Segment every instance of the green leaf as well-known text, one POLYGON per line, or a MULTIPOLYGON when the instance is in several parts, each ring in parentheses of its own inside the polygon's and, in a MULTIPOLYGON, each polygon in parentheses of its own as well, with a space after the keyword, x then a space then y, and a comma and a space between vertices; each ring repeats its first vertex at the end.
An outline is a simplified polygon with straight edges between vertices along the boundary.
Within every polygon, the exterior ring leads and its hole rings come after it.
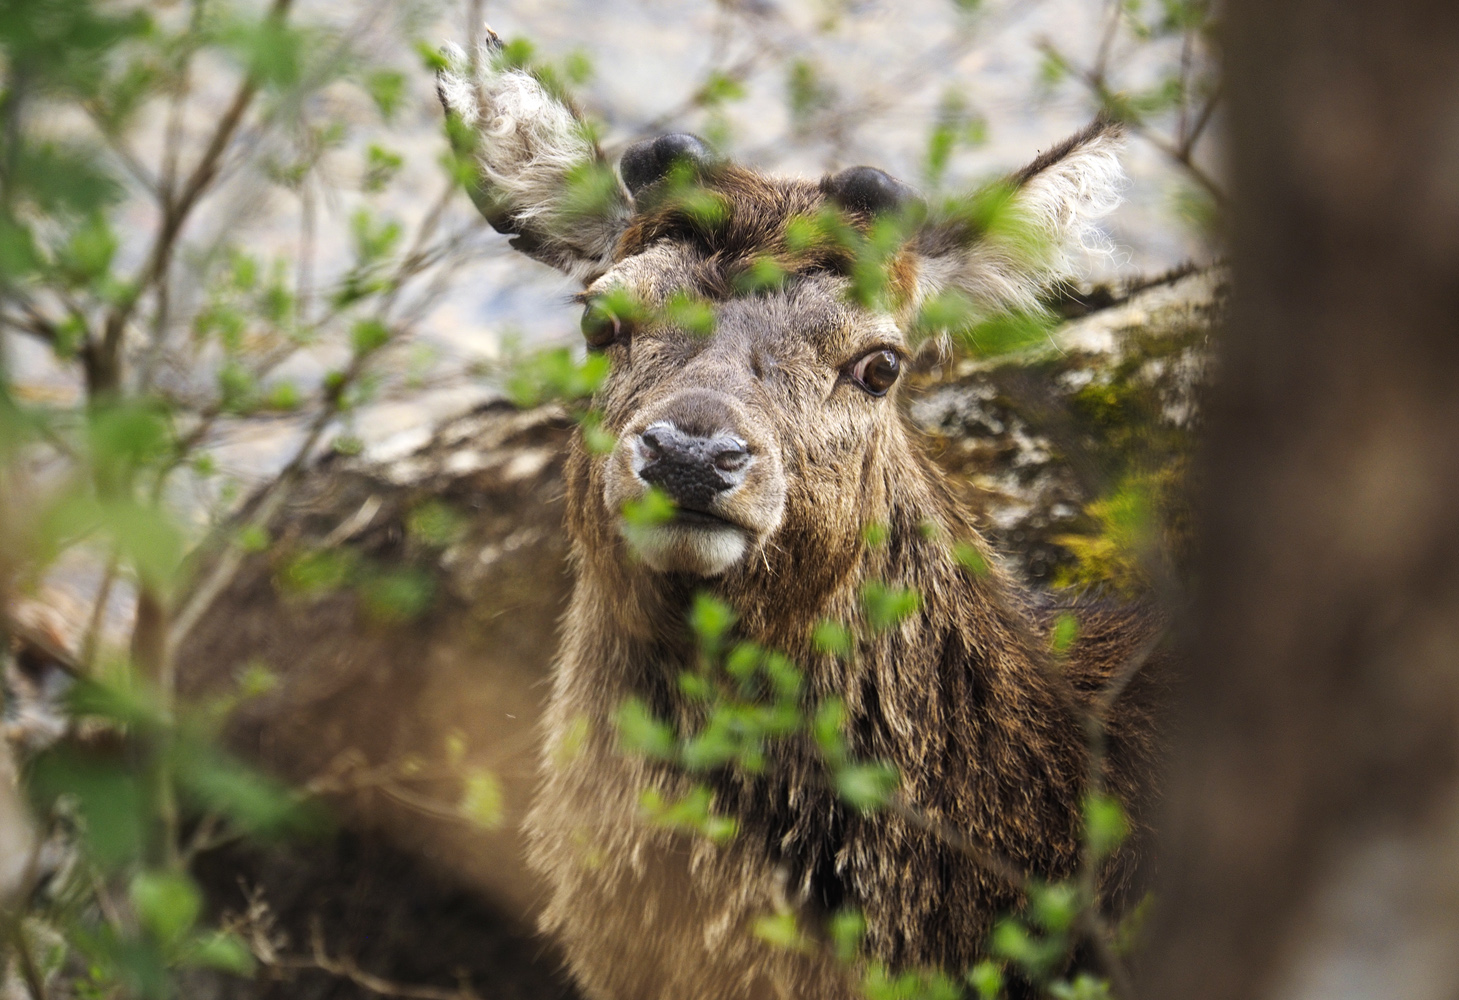
POLYGON ((459 540, 466 530, 466 523, 462 516, 445 503, 438 500, 429 500, 410 511, 406 518, 407 535, 423 544, 435 548, 444 549, 459 540))
POLYGON ((103 159, 98 150, 84 145, 33 141, 21 144, 16 154, 12 185, 41 211, 47 214, 84 216, 108 207, 120 199, 123 189, 103 166, 103 159))
POLYGON ((354 577, 358 557, 349 549, 330 548, 306 551, 289 560, 276 575, 276 580, 285 593, 306 597, 315 597, 341 589, 354 577))
POLYGON ((149 825, 150 798, 145 787, 146 774, 125 760, 107 758, 99 754, 63 744, 43 754, 32 764, 28 787, 37 815, 50 815, 56 799, 68 796, 81 822, 84 843, 90 858, 103 869, 112 870, 139 857, 146 843, 149 825))
POLYGON ((960 542, 954 548, 954 559, 962 567, 975 576, 983 576, 990 570, 985 557, 979 549, 970 543, 960 542))
POLYGON ((793 914, 788 911, 758 918, 752 924, 752 932, 758 938, 779 949, 798 952, 808 950, 810 945, 801 933, 793 914))
POLYGON ((450 63, 446 56, 433 44, 424 40, 416 40, 413 44, 413 48, 421 62, 423 68, 429 73, 436 73, 450 68, 450 63))
POLYGON ((129 896, 139 920, 145 928, 166 946, 175 945, 195 924, 202 910, 202 894, 191 878, 180 872, 142 871, 134 877, 129 887, 129 896))
POLYGON ((899 784, 899 775, 891 764, 884 761, 843 766, 834 775, 836 790, 842 798, 860 811, 872 811, 886 806, 899 784))
POLYGON ((700 592, 695 597, 689 616, 689 623, 697 638, 701 650, 708 654, 712 654, 717 651, 725 636, 738 617, 730 606, 706 593, 700 592))
POLYGON ((1065 953, 1065 941, 1058 939, 1044 940, 1031 935, 1026 927, 1013 918, 1005 918, 996 924, 990 939, 990 950, 996 955, 1019 966, 1028 977, 1036 979, 1042 979, 1051 967, 1062 959, 1065 953))
POLYGON ((378 621, 396 624, 412 621, 421 617, 429 610, 435 595, 435 580, 428 572, 412 567, 404 567, 369 577, 359 588, 367 612, 378 621))
POLYGON ((505 796, 500 781, 493 773, 483 770, 476 770, 467 775, 459 810, 464 817, 483 829, 494 829, 500 826, 504 817, 505 796))
POLYGON ((868 623, 874 631, 880 633, 894 627, 921 608, 922 602, 920 594, 909 588, 892 586, 876 580, 866 582, 861 591, 862 604, 868 623))
POLYGON ((674 758, 677 743, 672 729, 666 724, 655 718, 645 703, 638 698, 630 698, 620 706, 614 718, 623 747, 629 751, 643 756, 666 760, 674 758))
POLYGON ((662 312, 664 322, 700 337, 708 337, 715 331, 715 316, 712 308, 706 300, 681 290, 670 298, 662 312))
POLYGON ((967 981, 975 990, 979 1000, 998 1000, 1003 990, 1004 978, 1001 968, 992 961, 985 960, 976 964, 967 974, 967 981))
POLYGON ((1004 312, 977 323, 962 333, 971 353, 982 358, 996 358, 1027 351, 1033 348, 1052 343, 1051 335, 1055 321, 1052 316, 1023 312, 1004 312))
POLYGON ((843 625, 827 620, 823 620, 815 626, 812 637, 813 644, 818 651, 830 654, 842 659, 848 659, 852 654, 854 647, 854 638, 850 630, 843 625))
POLYGON ((505 387, 510 400, 520 408, 532 408, 549 401, 573 402, 591 397, 600 387, 609 373, 611 362, 605 354, 590 354, 578 362, 566 347, 533 354, 516 362, 508 374, 505 387))
POLYGON ((570 83, 576 86, 580 86, 587 83, 592 77, 594 73, 594 68, 592 60, 589 54, 580 48, 569 53, 563 61, 563 74, 570 83))
POLYGON ((281 682, 279 676, 263 660, 252 660, 245 667, 238 677, 237 686, 239 695, 245 699, 260 697, 276 690, 281 682))
POLYGON ((361 207, 351 216, 351 228, 357 260, 362 267, 379 263, 392 252, 402 234, 401 226, 396 222, 387 220, 377 223, 369 211, 361 207))
POLYGON ((834 94, 817 67, 807 59, 799 58, 792 61, 787 72, 786 91, 793 124, 797 131, 803 131, 809 126, 810 120, 817 112, 829 106, 834 98, 834 94))
POLYGON ((756 294, 778 290, 785 285, 789 275, 786 269, 773 257, 762 255, 755 257, 748 267, 733 277, 736 290, 744 294, 756 294))
POLYGON ((1060 980, 1049 984, 1049 994, 1058 1000, 1110 1000, 1112 995, 1109 983, 1088 973, 1081 972, 1071 981, 1060 980))
POLYGON ((303 66, 305 52, 309 50, 309 39, 303 31, 274 16, 266 16, 258 22, 237 22, 222 34, 222 39, 244 63, 248 73, 268 86, 281 89, 291 87, 299 81, 303 66))
POLYGON ((886 542, 891 532, 887 525, 880 523, 869 523, 862 530, 862 540, 869 547, 879 547, 886 542))
POLYGON ((819 705, 812 721, 812 735, 824 755, 833 763, 838 763, 845 758, 845 750, 842 733, 846 718, 846 710, 844 702, 835 697, 829 697, 819 705))
POLYGON ((707 679, 698 673, 686 671, 679 674, 678 681, 679 689, 689 698, 700 701, 707 701, 714 695, 713 687, 707 679))
POLYGON ((245 414, 255 409, 257 393, 257 382, 253 374, 241 364, 230 360, 219 369, 217 376, 220 400, 219 405, 224 412, 239 414, 245 414))
POLYGON ((641 498, 624 504, 621 515, 628 526, 638 528, 650 528, 670 521, 674 516, 676 508, 672 501, 660 490, 651 487, 641 498))
POLYGON ((248 525, 239 531, 235 539, 235 544, 243 551, 249 553, 259 553, 267 550, 271 543, 271 538, 267 529, 260 525, 248 525))
POLYGON ((726 673, 740 682, 744 682, 752 678, 765 658, 765 651, 755 643, 743 642, 735 645, 725 659, 724 668, 726 673))
POLYGON ((1049 642, 1051 650, 1060 656, 1069 651, 1077 639, 1079 631, 1079 624, 1078 619, 1074 614, 1066 612, 1058 615, 1055 620, 1051 629, 1049 642))
POLYGON ((716 843, 725 844, 737 834, 737 823, 732 817, 718 816, 712 812, 713 794, 706 786, 698 785, 677 802, 666 802, 658 791, 646 788, 640 796, 640 808, 657 825, 699 834, 716 843))
POLYGON ((391 337, 391 330, 382 322, 372 317, 355 322, 351 330, 351 345, 356 354, 364 355, 373 352, 387 344, 391 337))
POLYGON ((405 75, 397 71, 380 69, 369 73, 365 79, 365 88, 386 122, 390 122, 405 97, 406 80, 405 75))
POLYGON ((696 100, 703 106, 710 108, 729 102, 743 99, 748 94, 741 81, 719 70, 714 70, 710 74, 696 96, 696 100))
POLYGON ((295 410, 301 405, 302 401, 298 387, 293 383, 288 381, 281 381, 270 386, 263 398, 263 406, 270 410, 287 412, 295 410))
POLYGON ((310 832, 321 824, 321 816, 317 811, 300 804, 286 786, 227 756, 217 748, 208 736, 178 740, 171 752, 170 761, 185 799, 201 809, 220 814, 245 833, 260 838, 310 832))
POLYGON ((1060 934, 1070 930, 1081 909, 1080 893, 1074 883, 1056 883, 1042 886, 1034 885, 1029 888, 1029 914, 1034 923, 1049 934, 1060 934))
POLYGON ((214 969, 240 977, 249 977, 255 973, 257 962, 244 941, 236 935, 224 932, 216 932, 195 937, 189 944, 185 953, 184 960, 187 965, 214 969))
POLYGON ((1102 859, 1119 846, 1129 834, 1129 824, 1122 806, 1116 798, 1102 794, 1086 795, 1083 806, 1086 844, 1092 856, 1097 859, 1102 859))
POLYGON ((803 685, 803 675, 787 657, 777 652, 769 652, 763 662, 763 670, 770 682, 776 697, 782 701, 797 702, 803 685))
POLYGON ((601 412, 593 410, 584 414, 578 422, 582 432, 584 445, 591 454, 600 455, 610 454, 616 447, 618 438, 603 425, 601 412))
POLYGON ((593 160, 576 164, 565 175, 566 190, 562 203, 562 211, 568 215, 582 218, 597 219, 610 217, 616 210, 621 198, 621 185, 614 170, 606 164, 593 160))
POLYGON ((402 156, 377 144, 371 144, 367 149, 364 175, 362 179, 362 188, 367 192, 376 193, 384 189, 394 178, 405 162, 402 156))
POLYGON ((844 964, 848 964, 855 960, 860 952, 867 929, 865 918, 859 910, 852 908, 837 911, 829 921, 828 932, 837 959, 844 964))
POLYGON ((73 231, 69 240, 57 258, 57 264, 68 283, 73 287, 84 287, 105 277, 108 273, 120 241, 103 214, 97 212, 91 214, 83 224, 73 231))

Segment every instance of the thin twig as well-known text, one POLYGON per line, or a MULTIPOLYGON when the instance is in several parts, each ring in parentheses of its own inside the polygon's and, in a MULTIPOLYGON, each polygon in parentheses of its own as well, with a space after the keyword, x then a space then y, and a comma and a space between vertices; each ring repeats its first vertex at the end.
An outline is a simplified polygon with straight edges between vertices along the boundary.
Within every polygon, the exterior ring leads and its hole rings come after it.
POLYGON ((1195 145, 1211 120, 1216 107, 1224 94, 1224 86, 1218 85, 1212 92, 1196 119, 1194 124, 1180 147, 1188 157, 1192 152, 1195 145))
POLYGON ((1107 0, 1106 21, 1097 52, 1092 72, 1102 85, 1107 75, 1108 61, 1119 24, 1123 7, 1122 0, 1107 0))
MULTIPOLYGON (((183 227, 200 197, 216 176, 223 154, 239 127, 259 88, 259 79, 251 72, 240 84, 201 157, 176 197, 166 201, 158 234, 152 250, 141 270, 130 286, 131 290, 116 304, 106 318, 100 345, 90 345, 91 364, 89 372, 95 391, 109 392, 116 390, 118 356, 126 326, 141 297, 168 267, 183 227)), ((266 17, 279 22, 286 16, 293 0, 274 0, 266 17)))
POLYGON ((988 871, 1000 877, 1014 887, 1022 891, 1028 883, 1029 874, 1013 861, 971 840, 960 831, 920 810, 899 798, 893 798, 888 806, 890 811, 917 829, 930 834, 971 859, 988 871))
MULTIPOLYGON (((1171 160, 1183 168, 1189 176, 1208 192, 1218 205, 1225 206, 1228 202, 1226 192, 1205 170, 1195 163, 1193 157, 1193 142, 1178 145, 1137 119, 1124 119, 1125 126, 1149 143, 1171 160)), ((1093 69, 1081 67, 1066 56, 1048 40, 1038 42, 1040 50, 1070 67, 1074 74, 1090 90, 1101 107, 1106 108, 1115 106, 1115 95, 1104 80, 1093 69)), ((1204 129, 1215 103, 1214 99, 1209 101, 1199 123, 1199 129, 1204 129)))
POLYGON ((80 104, 110 150, 114 153, 130 175, 152 196, 159 197, 161 192, 158 180, 150 174, 146 167, 121 138, 101 121, 99 111, 93 102, 87 101, 80 104))
POLYGON ((86 670, 93 668, 108 605, 110 601, 111 592, 118 574, 119 564, 119 552, 114 546, 107 561, 78 654, 79 665, 86 670))
MULTIPOLYGON (((266 527, 291 494, 293 485, 328 426, 339 413, 345 389, 354 383, 363 369, 366 355, 357 355, 346 370, 326 404, 311 423, 303 441, 290 461, 265 491, 248 522, 248 526, 266 527)), ((205 578, 174 617, 166 642, 166 662, 170 664, 182 642, 231 580, 243 562, 244 553, 238 546, 225 545, 205 578)))
POLYGON ((1100 720, 1107 719, 1110 710, 1134 678, 1147 663, 1166 637, 1166 629, 1162 628, 1126 659, 1119 670, 1110 679, 1092 702, 1089 709, 1089 714, 1100 720))
POLYGON ((48 1000, 48 993, 43 976, 37 964, 24 931, 22 919, 18 915, 8 921, 11 941, 17 955, 22 975, 33 1000, 48 1000))
POLYGON ((346 957, 330 958, 325 947, 322 930, 316 917, 311 926, 311 956, 307 958, 277 957, 267 964, 279 968, 322 971, 346 980, 381 996, 402 998, 402 1000, 479 1000, 478 995, 464 982, 455 990, 396 982, 362 971, 353 959, 346 957))

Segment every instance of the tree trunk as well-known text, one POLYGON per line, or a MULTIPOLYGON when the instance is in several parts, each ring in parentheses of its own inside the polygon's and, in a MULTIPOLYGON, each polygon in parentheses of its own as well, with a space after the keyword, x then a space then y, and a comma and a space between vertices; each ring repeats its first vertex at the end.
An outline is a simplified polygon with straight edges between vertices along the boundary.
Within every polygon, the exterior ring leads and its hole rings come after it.
POLYGON ((1459 5, 1428 0, 1320 2, 1316 0, 1231 0, 1228 12, 1236 290, 1209 415, 1212 432, 1203 467, 1203 552, 1181 742, 1171 782, 1164 886, 1144 979, 1144 995, 1154 998, 1453 997, 1459 989, 1459 682, 1459 189, 1459 5))

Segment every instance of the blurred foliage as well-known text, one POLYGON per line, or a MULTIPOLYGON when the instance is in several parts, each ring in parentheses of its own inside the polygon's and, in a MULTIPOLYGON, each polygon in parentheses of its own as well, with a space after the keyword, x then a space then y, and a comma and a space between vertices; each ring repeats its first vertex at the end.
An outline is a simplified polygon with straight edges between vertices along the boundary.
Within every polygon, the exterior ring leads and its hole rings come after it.
MULTIPOLYGON (((234 839, 308 835, 324 822, 313 793, 283 787, 226 754, 218 739, 219 722, 240 702, 270 696, 278 681, 266 663, 250 664, 232 693, 187 703, 177 695, 175 651, 244 554, 268 553, 280 588, 300 601, 349 590, 366 621, 404 622, 428 613, 433 579, 413 567, 361 558, 344 548, 278 545, 267 523, 307 462, 327 442, 351 450, 350 415, 376 391, 380 359, 402 351, 418 318, 445 286, 477 221, 448 227, 443 211, 462 186, 456 162, 444 154, 438 207, 410 224, 380 207, 408 162, 383 136, 424 69, 381 62, 361 45, 359 26, 296 22, 289 2, 138 5, 95 0, 19 0, 0 11, 0 411, 0 650, 10 656, 11 600, 66 566, 91 565, 101 582, 81 661, 68 663, 70 734, 24 762, 23 784, 50 848, 69 860, 3 919, 6 989, 45 996, 164 998, 179 995, 179 975, 199 967, 249 977, 258 963, 247 941, 215 923, 190 872, 196 857, 234 839), (239 488, 220 480, 217 431, 227 421, 292 413, 304 431, 295 453, 248 514, 230 521, 239 488), (248 246, 249 207, 269 197, 294 206, 302 238, 296 251, 272 256, 248 246), (11 366, 19 339, 41 346, 51 370, 80 391, 39 396, 22 386, 11 366), (138 609, 129 643, 106 639, 108 599, 119 592, 133 596, 138 609), (280 371, 303 352, 328 360, 323 378, 283 377, 280 371), (357 176, 347 212, 319 211, 320 195, 357 176), (374 114, 344 118, 330 109, 346 89, 374 114), (214 516, 200 519, 182 483, 215 498, 214 516), (351 250, 336 270, 317 249, 328 237, 351 250)), ((502 794, 493 774, 472 772, 452 813, 483 827, 499 823, 502 794)), ((428 503, 410 516, 410 537, 425 550, 449 545, 460 529, 457 514, 428 503)), ((415 23, 408 3, 394 11, 398 25, 415 23)), ((565 78, 581 81, 585 69, 571 62, 565 78)))

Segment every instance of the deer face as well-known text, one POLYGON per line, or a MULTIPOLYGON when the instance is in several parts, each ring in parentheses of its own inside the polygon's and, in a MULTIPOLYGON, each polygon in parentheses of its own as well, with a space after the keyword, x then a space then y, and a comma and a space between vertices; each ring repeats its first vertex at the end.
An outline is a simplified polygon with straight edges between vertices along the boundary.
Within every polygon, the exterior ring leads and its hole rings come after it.
POLYGON ((890 484, 916 467, 896 403, 897 389, 914 349, 907 330, 922 303, 951 290, 987 313, 1009 308, 1037 309, 1037 294, 1067 268, 1066 246, 1083 243, 1089 220, 1114 206, 1119 180, 1117 128, 1098 124, 1036 161, 1005 186, 1024 223, 1023 236, 1001 241, 963 221, 930 219, 911 189, 873 168, 855 168, 815 181, 774 178, 720 162, 692 136, 674 135, 638 143, 625 153, 604 204, 585 214, 569 194, 573 177, 602 163, 569 112, 522 72, 494 70, 487 50, 475 85, 458 75, 465 61, 455 52, 438 88, 448 111, 476 128, 483 211, 521 250, 585 281, 583 330, 590 349, 605 352, 613 365, 596 402, 618 442, 578 488, 598 488, 604 517, 613 519, 654 488, 675 504, 672 519, 649 527, 618 522, 649 570, 714 577, 778 545, 781 532, 817 535, 833 547, 855 537, 884 505, 890 484), (898 219, 897 240, 877 261, 884 275, 878 296, 852 294, 858 259, 850 247, 889 217, 898 219), (849 240, 806 240, 804 220, 829 218, 849 240), (673 304, 694 303, 697 322, 680 319, 673 304), (682 197, 684 179, 692 179, 692 198, 682 197))
MULTIPOLYGON (((619 443, 605 459, 601 478, 604 510, 613 515, 654 487, 666 493, 677 509, 670 521, 630 534, 637 552, 651 569, 714 577, 771 544, 782 525, 846 523, 857 533, 861 521, 830 517, 832 507, 861 497, 870 459, 898 427, 894 393, 911 348, 893 314, 853 304, 844 261, 836 253, 791 253, 784 234, 793 222, 835 206, 828 184, 775 180, 735 168, 705 164, 700 188, 719 196, 725 216, 708 226, 675 207, 650 208, 636 216, 620 239, 619 259, 584 294, 587 336, 611 357, 613 368, 598 402, 619 443), (673 322, 669 301, 686 297, 707 307, 714 321, 694 329, 673 322), (607 313, 626 291, 651 321, 631 324, 607 313), (772 260, 778 277, 770 286, 746 291, 744 279, 772 260)), ((635 146, 624 156, 637 201, 652 206, 652 186, 663 181, 631 168, 653 147, 690 145, 677 136, 635 146)))

